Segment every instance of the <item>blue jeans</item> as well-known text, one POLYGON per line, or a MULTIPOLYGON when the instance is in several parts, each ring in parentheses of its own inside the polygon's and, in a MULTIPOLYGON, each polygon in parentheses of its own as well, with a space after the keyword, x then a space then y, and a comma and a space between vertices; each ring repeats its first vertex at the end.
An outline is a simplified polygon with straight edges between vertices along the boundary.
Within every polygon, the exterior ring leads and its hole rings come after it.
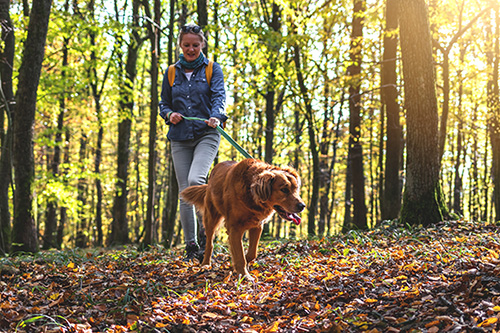
MULTIPOLYGON (((171 141, 171 149, 173 161, 180 192, 189 186, 206 184, 208 173, 218 151, 220 140, 220 134, 214 129, 209 129, 206 134, 197 139, 182 141, 171 141)), ((184 233, 184 239, 186 244, 197 243, 197 238, 198 222, 202 227, 201 218, 197 217, 194 206, 180 199, 180 213, 181 223, 184 233)))

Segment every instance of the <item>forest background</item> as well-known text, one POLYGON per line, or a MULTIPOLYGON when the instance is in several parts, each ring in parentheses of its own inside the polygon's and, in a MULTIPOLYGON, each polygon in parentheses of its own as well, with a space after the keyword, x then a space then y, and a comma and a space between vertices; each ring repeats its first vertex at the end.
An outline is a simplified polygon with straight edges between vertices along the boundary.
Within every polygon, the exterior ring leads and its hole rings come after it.
MULTIPOLYGON (((265 232, 272 237, 299 237, 332 235, 354 229, 370 229, 383 220, 400 219, 403 224, 428 225, 451 217, 494 222, 500 217, 498 127, 499 3, 486 0, 429 0, 424 15, 411 15, 411 1, 372 1, 212 1, 71 1, 36 0, 19 2, 1 1, 2 39, 2 90, 0 184, 0 251, 37 251, 40 244, 44 249, 96 246, 133 243, 148 245, 160 242, 168 247, 179 243, 181 232, 177 217, 178 192, 166 137, 167 127, 158 116, 158 97, 164 71, 177 57, 176 36, 180 26, 193 21, 203 27, 209 37, 205 54, 222 65, 228 97, 226 131, 253 156, 273 164, 288 164, 298 168, 303 180, 302 194, 308 205, 299 228, 274 219, 265 232)), ((218 161, 244 158, 226 141, 222 140, 218 161)))

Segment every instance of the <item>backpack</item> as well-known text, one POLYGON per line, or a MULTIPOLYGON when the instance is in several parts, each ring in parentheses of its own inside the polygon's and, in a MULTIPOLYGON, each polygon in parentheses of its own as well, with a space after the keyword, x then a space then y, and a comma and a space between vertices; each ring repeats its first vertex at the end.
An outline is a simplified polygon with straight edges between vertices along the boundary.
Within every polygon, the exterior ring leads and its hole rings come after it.
MULTIPOLYGON (((167 72, 168 80, 171 87, 172 87, 175 79, 175 73, 176 69, 174 64, 173 64, 168 67, 167 72)), ((210 60, 206 68, 206 77, 208 85, 210 86, 213 70, 213 62, 214 61, 210 60)))

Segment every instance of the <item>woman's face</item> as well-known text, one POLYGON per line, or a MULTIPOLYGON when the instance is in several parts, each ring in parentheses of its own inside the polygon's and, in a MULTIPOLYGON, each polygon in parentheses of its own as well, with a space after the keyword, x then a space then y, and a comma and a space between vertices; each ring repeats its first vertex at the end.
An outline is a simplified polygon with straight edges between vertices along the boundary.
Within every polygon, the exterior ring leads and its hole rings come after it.
POLYGON ((201 37, 195 34, 187 33, 182 36, 182 39, 180 45, 181 49, 186 61, 191 62, 197 59, 199 56, 203 45, 201 37))

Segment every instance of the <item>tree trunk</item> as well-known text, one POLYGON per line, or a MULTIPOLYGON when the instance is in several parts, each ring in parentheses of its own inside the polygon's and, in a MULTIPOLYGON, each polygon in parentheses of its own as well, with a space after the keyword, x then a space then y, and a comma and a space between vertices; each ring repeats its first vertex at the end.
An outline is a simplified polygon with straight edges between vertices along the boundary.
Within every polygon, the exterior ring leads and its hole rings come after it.
MULTIPOLYGON (((461 171, 462 159, 462 152, 464 152, 463 141, 463 122, 462 116, 463 108, 462 102, 463 90, 463 73, 462 69, 459 69, 457 75, 459 81, 458 98, 458 109, 456 113, 457 122, 458 122, 457 128, 456 151, 456 156, 454 168, 455 175, 454 176, 453 201, 453 212, 463 217, 462 200, 463 184, 461 171)), ((460 62, 463 63, 465 57, 466 51, 466 47, 461 44, 460 55, 460 62)))
POLYGON ((120 92, 119 110, 122 115, 119 125, 118 132, 118 142, 117 175, 116 193, 114 199, 112 229, 110 239, 110 244, 116 245, 129 243, 129 228, 127 218, 128 186, 128 176, 130 139, 131 131, 133 106, 134 108, 133 93, 134 83, 136 75, 136 68, 138 56, 138 52, 141 42, 138 32, 139 23, 138 16, 140 0, 133 0, 133 22, 132 26, 131 39, 128 46, 125 68, 125 79, 120 92))
POLYGON ((306 118, 308 122, 308 129, 310 150, 313 162, 313 171, 311 195, 308 210, 308 236, 316 236, 316 223, 315 218, 317 213, 319 196, 320 176, 320 171, 319 150, 317 146, 316 137, 314 116, 314 112, 302 71, 301 64, 300 45, 294 45, 294 60, 298 84, 306 110, 306 118))
MULTIPOLYGON (((267 75, 267 81, 265 97, 266 104, 265 111, 266 118, 265 135, 265 143, 264 160, 268 163, 272 163, 274 155, 274 149, 273 145, 274 141, 274 136, 275 118, 279 109, 275 106, 276 82, 275 70, 277 66, 277 61, 281 44, 279 37, 277 37, 275 43, 278 43, 271 49, 276 52, 272 54, 269 59, 269 69, 267 75)), ((281 9, 276 3, 272 3, 272 17, 266 19, 268 26, 274 34, 281 36, 281 9)))
POLYGON ((87 200, 87 188, 86 179, 83 175, 85 174, 86 166, 87 147, 88 139, 86 133, 82 130, 80 141, 79 155, 80 173, 81 175, 78 180, 77 191, 77 200, 79 204, 77 228, 75 240, 75 246, 81 248, 87 248, 88 238, 86 233, 87 225, 87 214, 86 210, 87 200))
POLYGON ((32 253, 38 251, 38 243, 37 232, 35 227, 32 207, 33 203, 32 187, 34 179, 33 133, 37 96, 37 92, 43 60, 51 6, 52 0, 34 0, 32 6, 24 52, 18 78, 18 90, 16 96, 16 112, 13 123, 14 132, 13 141, 14 146, 13 155, 16 187, 14 197, 14 219, 12 237, 13 245, 12 252, 28 252, 32 253))
POLYGON ((154 207, 156 191, 156 141, 158 105, 158 63, 160 47, 160 33, 159 29, 161 13, 160 0, 154 0, 154 16, 155 26, 149 24, 149 37, 151 45, 151 66, 150 70, 151 76, 151 93, 150 110, 149 145, 148 174, 148 187, 147 210, 145 225, 145 233, 143 241, 143 246, 148 246, 153 244, 153 225, 155 221, 155 211, 154 207))
MULTIPOLYGON (((266 16, 265 19, 267 25, 276 36, 274 47, 271 47, 273 53, 269 55, 269 63, 266 84, 266 90, 264 95, 265 99, 265 110, 266 124, 264 129, 265 133, 264 162, 272 164, 274 155, 274 137, 275 119, 278 112, 278 108, 275 104, 276 86, 277 85, 275 71, 281 45, 281 10, 278 4, 272 2, 272 12, 271 17, 266 16)), ((264 224, 264 226, 262 235, 265 237, 270 235, 270 227, 272 222, 264 224)), ((265 2, 262 2, 263 6, 267 6, 265 2)))
POLYGON ((451 50, 454 45, 465 32, 474 25, 477 20, 484 14, 489 11, 489 7, 485 8, 479 13, 466 25, 462 28, 462 22, 463 6, 462 6, 459 17, 458 16, 460 29, 449 42, 445 48, 437 44, 437 48, 443 53, 443 106, 441 114, 439 129, 439 158, 440 164, 443 155, 446 142, 447 130, 447 126, 449 114, 450 92, 450 70, 449 57, 451 50))
MULTIPOLYGON (((207 0, 197 0, 197 6, 198 20, 198 24, 205 32, 205 29, 208 24, 207 0)), ((206 43, 203 49, 203 53, 208 56, 208 43, 206 43)))
POLYGON ((398 39, 396 34, 398 25, 398 0, 386 0, 386 26, 384 38, 384 48, 381 74, 382 96, 382 100, 387 119, 387 135, 386 148, 385 173, 381 204, 381 220, 391 220, 396 219, 399 215, 401 207, 401 183, 400 178, 402 131, 400 121, 400 108, 397 100, 398 96, 396 63, 397 57, 397 47, 398 39))
MULTIPOLYGON (((59 176, 59 168, 61 160, 61 155, 62 139, 64 123, 64 118, 66 111, 66 105, 65 88, 63 88, 59 96, 59 111, 55 136, 55 141, 54 152, 50 166, 50 170, 49 171, 56 180, 59 176)), ((62 244, 57 243, 57 202, 54 200, 50 200, 47 205, 47 210, 44 236, 43 241, 43 249, 58 248, 60 249, 62 244)), ((63 38, 62 55, 62 65, 60 81, 65 82, 66 80, 66 69, 68 65, 68 46, 69 40, 68 36, 63 38)), ((69 4, 66 0, 65 7, 66 14, 68 12, 69 4)))
POLYGON ((174 168, 173 167, 173 162, 171 156, 168 156, 167 160, 168 162, 168 168, 169 172, 167 173, 168 183, 169 184, 167 192, 165 196, 165 200, 164 205, 165 207, 162 219, 162 242, 165 248, 171 248, 173 244, 172 240, 173 240, 175 226, 177 213, 178 203, 178 196, 179 190, 174 168))
POLYGON ((405 97, 405 104, 407 111, 407 178, 400 221, 405 224, 426 226, 437 223, 447 216, 447 212, 439 180, 439 168, 438 117, 435 81, 434 62, 432 54, 431 39, 427 7, 424 0, 400 0, 400 35, 403 65, 405 97))
POLYGON ((354 0, 354 9, 351 38, 350 55, 351 64, 348 69, 349 76, 351 76, 351 80, 349 88, 349 99, 350 119, 349 132, 350 130, 349 147, 349 156, 351 168, 352 194, 353 213, 352 220, 352 224, 346 228, 359 230, 367 229, 367 209, 365 199, 365 180, 363 164, 363 153, 360 141, 361 137, 361 112, 360 79, 362 55, 361 51, 363 32, 363 19, 365 8, 365 0, 354 0))
POLYGON ((500 220, 500 111, 499 88, 498 79, 499 81, 500 33, 500 19, 498 3, 495 7, 495 26, 493 59, 490 60, 490 65, 492 66, 490 79, 488 86, 488 107, 490 111, 489 127, 489 132, 492 149, 492 169, 493 193, 495 213, 495 221, 500 220))
POLYGON ((325 232, 327 216, 331 213, 328 211, 329 205, 329 192, 328 190, 331 177, 331 169, 329 169, 329 147, 331 143, 332 132, 329 128, 332 110, 330 106, 330 96, 329 83, 325 72, 324 79, 325 79, 324 96, 324 110, 323 125, 320 144, 319 145, 320 156, 319 161, 319 172, 320 182, 319 186, 320 190, 319 205, 318 232, 318 236, 323 236, 325 232))
POLYGON ((9 203, 9 187, 12 183, 12 114, 14 107, 14 100, 12 78, 13 66, 15 47, 15 39, 14 30, 10 16, 10 0, 2 0, 0 3, 0 19, 2 23, 2 35, 3 47, 0 51, 0 56, 1 100, 2 108, 0 108, 1 140, 0 171, 0 255, 6 254, 10 251, 11 239, 11 217, 9 203), (4 128, 5 118, 7 118, 7 126, 4 133, 4 128))
MULTIPOLYGON (((57 230, 57 237, 56 241, 59 247, 62 248, 64 233, 64 229, 66 224, 67 218, 67 207, 60 207, 60 217, 57 230)), ((69 148, 70 136, 70 132, 69 128, 66 128, 65 133, 64 157, 63 159, 66 166, 63 171, 63 175, 68 173, 68 165, 70 164, 70 160, 69 155, 70 155, 69 148)), ((67 186, 67 182, 66 178, 63 178, 63 183, 67 186)))

